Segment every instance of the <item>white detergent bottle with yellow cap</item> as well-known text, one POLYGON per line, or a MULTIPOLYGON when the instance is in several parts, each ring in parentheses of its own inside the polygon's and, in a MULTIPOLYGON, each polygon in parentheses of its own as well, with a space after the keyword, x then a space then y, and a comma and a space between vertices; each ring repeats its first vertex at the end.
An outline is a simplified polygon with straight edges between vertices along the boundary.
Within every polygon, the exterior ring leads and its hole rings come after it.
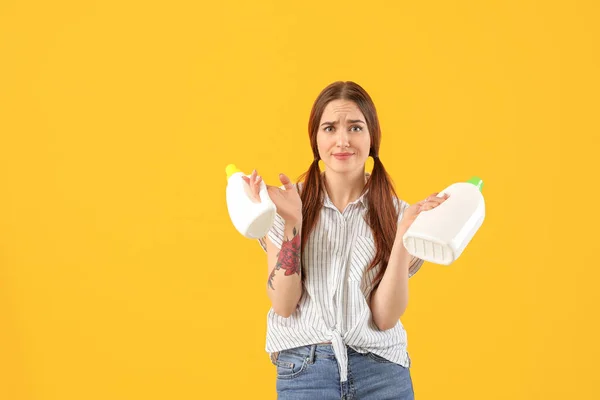
POLYGON ((423 260, 438 264, 448 265, 455 261, 462 253, 465 248, 482 224, 485 216, 485 203, 482 193, 483 181, 476 176, 465 182, 454 183, 439 193, 437 197, 443 197, 446 192, 450 196, 440 205, 432 209, 420 213, 403 236, 403 243, 410 254, 423 260))
POLYGON ((258 239, 264 237, 268 232, 274 222, 276 211, 276 207, 270 198, 265 183, 261 181, 259 193, 260 203, 253 198, 250 186, 241 178, 246 175, 233 164, 229 164, 226 168, 227 179, 228 181, 226 189, 226 200, 229 214, 235 228, 244 236, 251 239, 258 239))

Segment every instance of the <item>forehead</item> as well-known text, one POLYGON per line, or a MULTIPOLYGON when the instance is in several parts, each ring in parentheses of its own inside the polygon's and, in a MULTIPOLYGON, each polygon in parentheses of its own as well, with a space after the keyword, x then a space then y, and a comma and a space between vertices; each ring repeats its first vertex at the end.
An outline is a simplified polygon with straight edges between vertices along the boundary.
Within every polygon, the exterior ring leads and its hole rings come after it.
POLYGON ((336 120, 341 117, 348 119, 360 119, 364 120, 364 116, 358 107, 354 102, 347 100, 333 100, 327 104, 323 112, 321 119, 321 121, 328 120, 336 120))

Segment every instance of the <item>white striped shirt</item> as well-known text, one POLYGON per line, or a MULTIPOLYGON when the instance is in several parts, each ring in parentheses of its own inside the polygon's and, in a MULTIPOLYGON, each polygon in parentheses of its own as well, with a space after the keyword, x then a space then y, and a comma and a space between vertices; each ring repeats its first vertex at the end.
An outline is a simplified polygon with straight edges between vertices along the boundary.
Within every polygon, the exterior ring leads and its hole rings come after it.
MULTIPOLYGON (((324 203, 317 222, 302 252, 303 272, 305 279, 303 293, 296 309, 288 318, 282 317, 270 309, 267 316, 267 330, 266 351, 271 353, 297 347, 331 341, 339 365, 341 382, 347 380, 347 361, 346 345, 361 353, 371 352, 403 366, 410 367, 410 359, 407 352, 406 332, 400 320, 392 329, 382 331, 374 324, 367 300, 373 288, 373 280, 380 269, 380 264, 366 273, 367 268, 374 257, 376 249, 372 232, 364 218, 368 213, 366 193, 350 204, 341 213, 334 205, 324 189, 324 203)), ((275 222, 267 235, 277 248, 281 248, 284 235, 284 220, 277 214, 275 222)), ((422 259, 413 258, 409 270, 409 278, 424 264, 422 259)), ((399 213, 399 222, 408 203, 395 198, 396 209, 399 213)), ((260 239, 261 245, 266 252, 266 243, 260 239)))

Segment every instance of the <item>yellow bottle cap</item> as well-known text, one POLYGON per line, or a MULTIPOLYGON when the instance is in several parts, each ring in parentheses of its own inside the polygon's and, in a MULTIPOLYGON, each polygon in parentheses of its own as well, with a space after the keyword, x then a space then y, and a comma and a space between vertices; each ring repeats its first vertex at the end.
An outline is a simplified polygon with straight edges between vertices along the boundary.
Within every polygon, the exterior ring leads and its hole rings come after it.
POLYGON ((226 168, 227 179, 228 179, 234 174, 238 172, 243 172, 237 168, 234 164, 228 164, 226 168))

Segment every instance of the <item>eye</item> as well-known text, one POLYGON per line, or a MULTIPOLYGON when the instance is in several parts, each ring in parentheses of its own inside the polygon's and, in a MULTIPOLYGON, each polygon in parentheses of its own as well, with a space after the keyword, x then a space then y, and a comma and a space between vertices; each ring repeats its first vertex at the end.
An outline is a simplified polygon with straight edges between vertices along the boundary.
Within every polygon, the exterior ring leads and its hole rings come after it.
POLYGON ((333 130, 333 126, 330 125, 323 128, 325 129, 322 129, 326 132, 332 132, 333 130))
POLYGON ((363 130, 363 128, 362 127, 358 125, 355 125, 351 127, 351 130, 354 132, 359 132, 363 130))

